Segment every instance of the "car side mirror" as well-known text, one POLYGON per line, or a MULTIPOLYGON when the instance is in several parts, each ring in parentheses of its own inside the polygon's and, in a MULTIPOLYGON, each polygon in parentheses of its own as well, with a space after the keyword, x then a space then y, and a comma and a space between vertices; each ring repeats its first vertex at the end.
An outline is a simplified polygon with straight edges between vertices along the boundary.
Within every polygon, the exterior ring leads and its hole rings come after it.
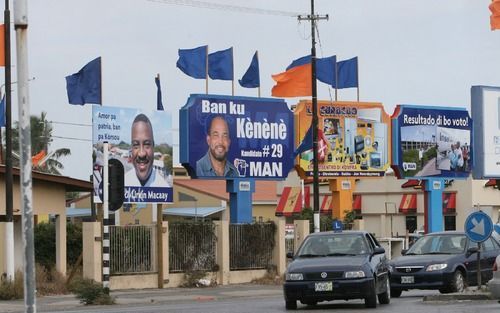
POLYGON ((385 252, 385 249, 382 247, 376 247, 373 252, 373 255, 382 254, 386 253, 385 252))
POLYGON ((294 253, 290 251, 288 253, 287 251, 286 257, 290 259, 293 259, 294 255, 294 253))
POLYGON ((401 255, 405 255, 407 253, 408 249, 402 249, 401 251, 401 255))
POLYGON ((478 248, 476 247, 472 247, 468 248, 466 255, 467 253, 467 257, 471 256, 473 254, 478 252, 478 248))

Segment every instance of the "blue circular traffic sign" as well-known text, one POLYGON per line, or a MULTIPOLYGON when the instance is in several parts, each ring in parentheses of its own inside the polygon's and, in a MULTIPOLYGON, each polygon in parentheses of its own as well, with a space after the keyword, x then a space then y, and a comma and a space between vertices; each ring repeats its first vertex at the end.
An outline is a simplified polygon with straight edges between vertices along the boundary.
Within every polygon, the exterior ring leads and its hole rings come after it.
POLYGON ((493 230, 493 224, 491 219, 488 215, 481 211, 470 214, 467 218, 464 227, 466 235, 471 241, 476 242, 482 242, 486 240, 490 237, 493 230))

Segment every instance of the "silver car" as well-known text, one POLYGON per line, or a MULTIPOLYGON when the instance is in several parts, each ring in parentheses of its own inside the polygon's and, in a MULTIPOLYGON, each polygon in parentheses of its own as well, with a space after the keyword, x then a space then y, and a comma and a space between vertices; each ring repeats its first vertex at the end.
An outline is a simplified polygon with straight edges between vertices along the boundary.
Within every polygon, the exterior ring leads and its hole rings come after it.
POLYGON ((500 255, 496 257, 496 260, 493 269, 493 278, 488 282, 488 286, 492 296, 496 299, 500 299, 500 255))

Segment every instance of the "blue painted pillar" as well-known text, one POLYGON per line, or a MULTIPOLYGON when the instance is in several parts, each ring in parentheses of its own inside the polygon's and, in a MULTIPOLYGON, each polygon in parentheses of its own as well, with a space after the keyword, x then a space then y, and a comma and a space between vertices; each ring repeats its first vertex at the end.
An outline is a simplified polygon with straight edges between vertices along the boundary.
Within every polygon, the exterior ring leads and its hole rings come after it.
POLYGON ((255 179, 236 178, 226 179, 226 190, 230 196, 230 224, 241 223, 250 223, 253 221, 252 216, 252 195, 255 190, 255 179))
POLYGON ((440 178, 426 178, 424 180, 425 192, 424 196, 425 200, 424 212, 425 218, 425 223, 424 225, 426 233, 430 233, 434 232, 443 231, 444 229, 443 224, 444 226, 443 218, 442 197, 444 186, 444 180, 440 178))

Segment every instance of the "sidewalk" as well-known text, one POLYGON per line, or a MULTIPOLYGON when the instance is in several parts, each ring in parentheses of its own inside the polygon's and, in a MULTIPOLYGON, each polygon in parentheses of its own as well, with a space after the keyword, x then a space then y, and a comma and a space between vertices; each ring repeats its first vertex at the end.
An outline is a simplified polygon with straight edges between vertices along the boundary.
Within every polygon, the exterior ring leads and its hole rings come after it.
MULTIPOLYGON (((239 284, 213 287, 199 288, 177 288, 155 289, 133 290, 111 291, 111 296, 115 298, 116 305, 134 305, 171 302, 194 302, 213 301, 231 298, 247 297, 282 296, 282 285, 239 284)), ((47 296, 37 298, 37 308, 41 311, 53 310, 58 311, 62 311, 79 307, 86 307, 73 295, 59 295, 57 296, 47 296)), ((24 312, 24 300, 17 300, 15 301, 0 301, 0 313, 24 312)))

